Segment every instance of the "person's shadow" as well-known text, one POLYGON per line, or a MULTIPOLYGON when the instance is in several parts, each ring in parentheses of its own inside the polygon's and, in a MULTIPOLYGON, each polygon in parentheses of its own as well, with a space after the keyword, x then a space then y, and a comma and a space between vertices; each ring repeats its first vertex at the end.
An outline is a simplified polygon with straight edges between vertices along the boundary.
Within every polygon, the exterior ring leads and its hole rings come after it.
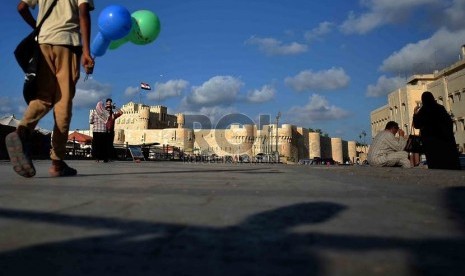
MULTIPOLYGON (((456 223, 462 234, 450 237, 407 239, 386 236, 382 234, 375 236, 324 233, 312 230, 312 226, 335 218, 346 206, 329 202, 314 202, 297 204, 262 212, 247 218, 241 223, 228 227, 211 227, 124 220, 84 216, 77 216, 18 210, 0 208, 0 218, 22 220, 35 223, 45 223, 102 230, 112 233, 88 237, 38 245, 0 253, 0 272, 4 275, 28 275, 32 273, 47 275, 327 275, 324 258, 319 254, 321 250, 342 251, 346 254, 376 250, 390 251, 394 250, 406 253, 408 257, 406 263, 409 273, 413 275, 465 275, 465 192, 465 187, 447 188, 444 193, 444 203, 450 219, 456 223)), ((35 236, 41 233, 30 233, 35 236)))
POLYGON ((322 223, 334 217, 346 207, 342 205, 328 202, 313 202, 297 204, 264 212, 248 217, 244 222, 234 226, 221 228, 194 226, 175 224, 161 224, 147 222, 54 214, 40 212, 0 209, 0 217, 42 223, 50 223, 68 226, 112 230, 112 234, 37 245, 0 254, 0 270, 3 275, 27 275, 32 273, 42 275, 205 275, 316 275, 322 274, 321 262, 317 255, 308 250, 313 239, 303 239, 291 231, 293 227, 322 223))

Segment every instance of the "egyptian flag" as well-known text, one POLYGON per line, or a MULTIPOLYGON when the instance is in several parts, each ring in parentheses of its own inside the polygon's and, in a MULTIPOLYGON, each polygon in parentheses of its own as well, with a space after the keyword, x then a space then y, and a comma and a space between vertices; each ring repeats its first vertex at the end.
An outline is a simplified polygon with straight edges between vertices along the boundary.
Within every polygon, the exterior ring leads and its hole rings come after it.
POLYGON ((146 90, 151 90, 151 88, 149 84, 142 82, 141 81, 140 87, 141 89, 146 90))

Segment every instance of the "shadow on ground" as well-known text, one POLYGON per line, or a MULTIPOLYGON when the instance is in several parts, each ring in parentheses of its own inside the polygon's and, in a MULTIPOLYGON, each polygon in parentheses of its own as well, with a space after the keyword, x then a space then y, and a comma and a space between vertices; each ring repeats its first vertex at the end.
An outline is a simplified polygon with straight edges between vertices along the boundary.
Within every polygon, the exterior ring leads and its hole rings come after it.
MULTIPOLYGON (((107 229, 115 231, 114 234, 37 245, 8 252, 0 252, 0 270, 3 275, 28 275, 32 273, 42 275, 301 275, 325 275, 325 259, 319 254, 322 249, 343 252, 367 252, 371 250, 398 250, 406 252, 411 258, 407 261, 410 271, 416 275, 465 275, 465 240, 455 238, 413 240, 385 237, 381 232, 379 236, 363 236, 327 234, 316 232, 298 232, 289 230, 297 226, 321 224, 336 218, 343 210, 348 211, 346 206, 330 202, 311 202, 292 205, 252 215, 236 226, 219 228, 113 219, 85 216, 77 216, 0 208, 0 218, 78 227, 89 229, 107 229)), ((451 212, 463 224, 465 220, 464 188, 445 191, 445 201, 451 212)))

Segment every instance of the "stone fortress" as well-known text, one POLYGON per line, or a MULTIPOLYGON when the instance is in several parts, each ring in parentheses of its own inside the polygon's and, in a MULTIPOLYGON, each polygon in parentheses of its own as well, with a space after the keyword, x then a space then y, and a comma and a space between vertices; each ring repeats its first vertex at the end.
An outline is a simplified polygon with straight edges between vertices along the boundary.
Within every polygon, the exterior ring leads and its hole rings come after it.
MULTIPOLYGON (((410 134, 414 108, 421 103, 421 94, 425 91, 431 91, 437 102, 444 106, 451 116, 453 121, 455 138, 459 151, 464 154, 465 142, 465 50, 465 45, 463 45, 461 51, 461 59, 453 64, 441 70, 437 70, 430 74, 412 75, 407 81, 406 85, 393 91, 388 94, 388 103, 385 105, 371 112, 371 130, 373 138, 379 131, 384 129, 387 122, 392 120, 397 122, 402 129, 408 134, 410 134)), ((419 130, 416 130, 417 135, 419 130)))
POLYGON ((227 129, 199 129, 185 126, 185 114, 167 115, 167 107, 159 105, 155 106, 150 106, 139 103, 130 102, 120 107, 124 114, 115 122, 115 144, 123 144, 136 145, 157 143, 161 146, 171 146, 179 148, 187 154, 195 154, 225 156, 235 156, 248 155, 250 159, 260 153, 270 154, 278 150, 281 162, 287 163, 315 157, 331 158, 338 162, 355 162, 358 157, 356 141, 345 141, 340 138, 326 137, 302 127, 298 127, 290 124, 283 124, 277 128, 277 124, 265 124, 259 127, 255 124, 231 124, 227 129))
MULTIPOLYGON (((355 141, 345 141, 340 138, 326 137, 302 127, 284 123, 279 128, 277 124, 266 124, 259 126, 255 124, 231 124, 228 128, 222 129, 185 127, 185 114, 167 114, 167 107, 159 105, 151 106, 139 103, 130 102, 121 107, 124 114, 116 121, 115 130, 115 144, 121 144, 138 145, 156 143, 160 145, 177 147, 189 154, 216 155, 220 156, 231 155, 246 155, 253 157, 260 153, 268 154, 278 150, 281 162, 297 162, 298 160, 317 157, 326 158, 331 158, 340 163, 365 159, 367 147, 357 145, 355 141)), ((411 126, 414 107, 421 104, 421 94, 425 91, 431 91, 438 102, 443 105, 453 118, 455 138, 460 152, 465 154, 465 44, 461 50, 461 59, 447 67, 429 74, 416 74, 409 77, 405 85, 389 93, 387 99, 387 104, 372 111, 370 115, 371 125, 371 136, 374 137, 379 131, 383 130, 388 121, 396 121, 405 132, 409 135, 411 126)))

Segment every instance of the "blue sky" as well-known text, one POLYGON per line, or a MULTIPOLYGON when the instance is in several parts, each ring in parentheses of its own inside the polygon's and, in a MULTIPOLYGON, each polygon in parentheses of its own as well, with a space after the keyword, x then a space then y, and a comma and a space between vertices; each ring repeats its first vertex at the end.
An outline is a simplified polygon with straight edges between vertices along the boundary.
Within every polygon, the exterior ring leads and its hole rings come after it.
MULTIPOLYGON (((161 33, 153 43, 141 46, 128 43, 97 58, 94 73, 85 83, 81 77, 75 101, 71 129, 88 129, 88 109, 95 107, 97 101, 111 97, 118 106, 131 101, 152 105, 162 104, 168 107, 169 113, 203 114, 210 116, 213 123, 226 114, 241 113, 255 120, 261 114, 268 114, 273 118, 281 111, 280 122, 322 130, 333 137, 341 137, 346 140, 358 140, 362 131, 370 132, 370 111, 385 104, 387 94, 405 83, 405 78, 414 73, 426 73, 445 66, 458 59, 461 45, 465 43, 465 0, 333 0, 325 1, 291 0, 171 0, 148 1, 96 0, 96 8, 92 13, 92 40, 98 32, 97 22, 100 12, 109 5, 118 4, 127 8, 130 13, 140 10, 151 10, 161 19, 161 33), (140 82, 150 83, 152 91, 139 91, 140 82)), ((6 1, 0 11, 0 116, 13 114, 20 119, 25 107, 21 94, 23 75, 12 54, 16 45, 30 30, 16 11, 17 1, 6 1)), ((38 125, 52 130, 53 118, 50 113, 38 125)))

